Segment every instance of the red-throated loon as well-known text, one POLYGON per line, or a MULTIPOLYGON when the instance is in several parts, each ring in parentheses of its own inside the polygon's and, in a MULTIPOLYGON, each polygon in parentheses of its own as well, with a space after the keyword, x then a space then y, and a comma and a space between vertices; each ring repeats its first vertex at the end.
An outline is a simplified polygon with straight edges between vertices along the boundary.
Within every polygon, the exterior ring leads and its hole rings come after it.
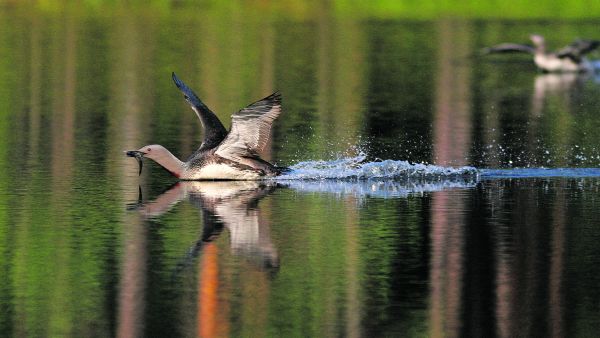
POLYGON ((172 174, 182 180, 255 180, 278 175, 289 169, 275 166, 260 158, 259 155, 269 140, 272 123, 281 114, 281 95, 277 92, 244 108, 232 115, 232 125, 228 133, 218 118, 197 96, 194 92, 173 73, 172 78, 176 85, 183 93, 185 98, 199 118, 203 128, 203 140, 199 148, 184 162, 180 160, 164 147, 160 145, 148 145, 136 150, 126 152, 127 156, 134 157, 138 160, 141 174, 143 157, 154 160, 172 174))
POLYGON ((576 40, 571 44, 555 52, 547 52, 544 36, 533 34, 530 38, 534 46, 522 44, 506 43, 483 49, 483 53, 488 54, 493 53, 524 52, 534 55, 534 61, 537 67, 543 71, 548 72, 585 72, 594 71, 594 65, 583 56, 600 46, 600 41, 592 40, 576 40))

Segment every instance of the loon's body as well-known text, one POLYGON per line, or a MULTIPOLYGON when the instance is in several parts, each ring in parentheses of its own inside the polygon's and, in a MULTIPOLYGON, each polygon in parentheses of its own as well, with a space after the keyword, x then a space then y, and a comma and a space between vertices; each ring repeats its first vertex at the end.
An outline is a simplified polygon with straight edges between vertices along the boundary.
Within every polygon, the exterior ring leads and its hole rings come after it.
POLYGON ((484 53, 488 54, 493 53, 522 52, 534 55, 534 62, 539 69, 545 72, 587 72, 594 71, 594 65, 583 56, 600 46, 600 41, 590 40, 577 40, 568 46, 554 52, 549 52, 546 48, 545 39, 540 35, 535 34, 530 36, 533 46, 524 44, 506 43, 484 49, 484 53))
POLYGON ((272 123, 281 114, 281 97, 278 92, 254 103, 232 115, 232 126, 229 133, 223 126, 215 114, 197 98, 194 92, 173 73, 173 79, 175 83, 198 116, 204 129, 204 137, 199 149, 184 162, 180 160, 164 147, 159 145, 148 145, 134 151, 128 151, 127 155, 138 159, 141 173, 142 158, 150 158, 162 166, 173 175, 183 180, 255 180, 280 175, 288 168, 276 167, 258 156, 269 140, 272 123))
POLYGON ((179 178, 186 180, 228 179, 241 180, 255 180, 271 176, 276 176, 287 169, 274 166, 258 157, 252 158, 247 157, 236 161, 221 156, 213 149, 197 155, 191 158, 183 166, 184 170, 179 178))

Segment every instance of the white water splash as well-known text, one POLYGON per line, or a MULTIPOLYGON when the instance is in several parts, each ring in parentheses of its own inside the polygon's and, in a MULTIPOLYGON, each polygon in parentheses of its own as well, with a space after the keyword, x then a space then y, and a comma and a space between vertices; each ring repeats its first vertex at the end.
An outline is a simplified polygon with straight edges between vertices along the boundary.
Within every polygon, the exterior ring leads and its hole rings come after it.
POLYGON ((423 164, 412 164, 406 161, 386 160, 366 161, 367 156, 362 152, 355 156, 348 156, 328 161, 303 161, 289 167, 291 171, 273 179, 282 184, 299 192, 324 193, 342 196, 354 196, 360 200, 364 197, 387 198, 395 198, 453 189, 467 189, 475 187, 482 180, 514 178, 581 177, 600 177, 600 168, 524 168, 502 169, 479 169, 469 166, 455 168, 423 164))
POLYGON ((340 197, 349 195, 359 199, 366 197, 383 198, 393 198, 406 197, 410 195, 422 195, 426 193, 435 192, 450 189, 467 189, 476 186, 477 182, 475 179, 461 179, 457 178, 453 179, 434 181, 430 180, 372 180, 335 180, 331 179, 323 180, 289 180, 282 183, 283 185, 302 193, 325 193, 334 195, 340 197))
POLYGON ((424 179, 422 178, 447 180, 448 178, 465 176, 473 178, 477 178, 478 172, 477 168, 467 166, 455 168, 423 164, 412 164, 406 161, 388 160, 365 162, 366 155, 360 154, 353 157, 340 158, 336 160, 328 161, 309 161, 301 162, 290 167, 290 172, 277 177, 277 180, 323 180, 327 179, 348 180, 393 179, 424 179))

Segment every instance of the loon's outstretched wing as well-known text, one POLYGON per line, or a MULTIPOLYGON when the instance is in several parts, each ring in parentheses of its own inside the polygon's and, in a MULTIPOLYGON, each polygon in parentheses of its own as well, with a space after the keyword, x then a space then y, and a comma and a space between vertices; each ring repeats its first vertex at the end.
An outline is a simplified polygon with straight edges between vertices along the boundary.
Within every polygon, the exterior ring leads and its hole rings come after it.
POLYGON ((202 143, 199 150, 210 149, 214 148, 222 142, 227 137, 227 131, 218 118, 197 96, 187 85, 176 76, 173 71, 172 76, 174 82, 184 95, 185 99, 196 113, 201 122, 204 131, 203 136, 202 143))
POLYGON ((600 46, 600 41, 594 40, 576 40, 571 44, 556 52, 556 54, 559 58, 563 58, 567 57, 572 59, 575 61, 581 61, 581 58, 586 54, 592 51, 600 46))
POLYGON ((535 48, 532 46, 524 44, 508 43, 504 43, 495 46, 484 48, 482 51, 483 54, 502 53, 507 53, 522 52, 531 54, 535 54, 535 48))
POLYGON ((259 152, 263 150, 270 138, 271 128, 274 121, 281 113, 281 97, 280 93, 276 92, 269 96, 252 104, 232 115, 232 124, 231 129, 227 136, 217 148, 215 153, 220 156, 236 161, 240 161, 243 157, 257 157, 259 152))

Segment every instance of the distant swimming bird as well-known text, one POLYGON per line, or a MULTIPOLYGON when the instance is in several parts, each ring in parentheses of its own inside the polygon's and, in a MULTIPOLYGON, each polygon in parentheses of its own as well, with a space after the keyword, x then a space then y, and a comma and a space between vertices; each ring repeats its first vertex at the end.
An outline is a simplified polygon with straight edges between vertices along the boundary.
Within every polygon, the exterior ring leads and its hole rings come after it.
POLYGON ((277 92, 244 108, 238 112, 232 115, 232 126, 228 133, 215 114, 198 98, 196 94, 173 73, 172 78, 176 85, 183 93, 185 98, 199 118, 203 128, 203 140, 199 148, 190 156, 186 162, 182 162, 169 151, 161 145, 148 145, 136 150, 126 152, 127 156, 134 157, 138 160, 140 173, 142 169, 142 158, 149 158, 155 161, 176 177, 185 180, 255 180, 271 176, 276 176, 288 170, 287 168, 277 167, 260 158, 259 155, 269 140, 272 123, 281 114, 281 95, 277 92))
POLYGON ((534 61, 537 67, 546 72, 586 72, 594 70, 594 66, 583 56, 600 46, 600 41, 592 40, 576 40, 571 44, 555 52, 547 52, 544 36, 534 34, 530 36, 533 46, 524 44, 509 43, 505 43, 483 49, 483 54, 517 52, 524 52, 534 55, 534 61))

